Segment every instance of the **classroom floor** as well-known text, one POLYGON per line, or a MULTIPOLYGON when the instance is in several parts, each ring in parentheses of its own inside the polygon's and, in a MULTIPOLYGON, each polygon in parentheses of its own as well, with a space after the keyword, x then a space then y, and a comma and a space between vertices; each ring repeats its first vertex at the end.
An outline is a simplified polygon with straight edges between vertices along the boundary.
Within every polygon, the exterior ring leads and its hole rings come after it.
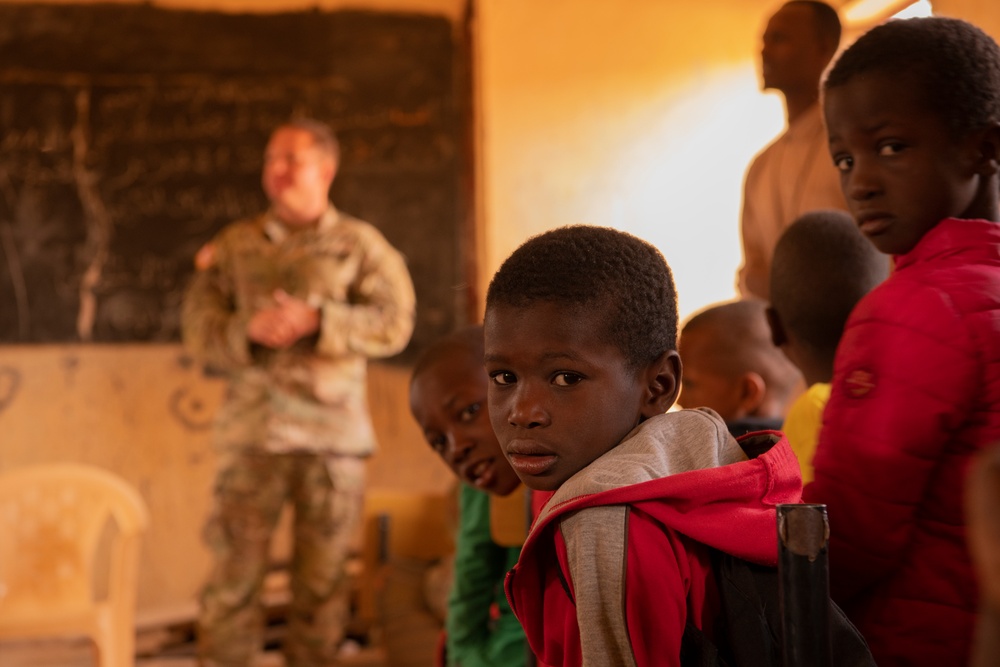
MULTIPOLYGON (((0 664, 4 667, 96 667, 93 650, 85 640, 71 640, 47 641, 29 641, 0 644, 0 664)), ((172 647, 168 650, 154 655, 138 655, 135 667, 198 667, 193 644, 172 647)), ((347 646, 338 664, 347 667, 387 667, 384 652, 379 649, 358 647, 353 649, 347 646)), ((284 667, 285 663, 281 653, 275 650, 269 650, 264 652, 255 667, 284 667)))
MULTIPOLYGON (((387 611, 374 627, 363 624, 350 628, 336 665, 344 667, 427 667, 433 664, 441 629, 441 620, 418 609, 425 596, 424 568, 400 560, 382 573, 381 602, 387 611)), ((176 608, 138 615, 136 621, 136 667, 198 667, 194 629, 197 607, 194 601, 176 608)), ((0 641, 0 667, 97 667, 93 649, 85 639, 0 641)), ((264 596, 266 623, 264 634, 265 651, 253 667, 286 667, 280 648, 285 632, 284 618, 287 610, 287 582, 283 576, 269 577, 264 596)))
MULTIPOLYGON (((151 614, 138 614, 136 621, 136 667, 198 667, 195 640, 196 603, 191 602, 172 609, 167 609, 151 614)), ((75 639, 29 640, 0 642, 0 667, 97 667, 95 651, 87 639, 75 639)), ((269 578, 271 590, 265 590, 264 601, 266 624, 264 630, 264 650, 254 667, 286 667, 280 648, 285 634, 284 618, 287 607, 287 581, 283 576, 269 578)), ((337 664, 346 667, 389 667, 383 650, 364 646, 356 640, 349 637, 342 646, 340 659, 337 664)))

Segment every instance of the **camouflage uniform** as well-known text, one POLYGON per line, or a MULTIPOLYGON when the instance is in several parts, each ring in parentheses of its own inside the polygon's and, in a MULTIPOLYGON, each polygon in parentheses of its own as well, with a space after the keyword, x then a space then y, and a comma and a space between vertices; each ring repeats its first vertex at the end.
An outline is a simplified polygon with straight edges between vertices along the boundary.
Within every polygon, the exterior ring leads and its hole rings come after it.
POLYGON ((365 459, 376 446, 366 398, 366 359, 400 352, 412 333, 415 303, 413 287, 402 256, 372 226, 330 208, 315 227, 290 229, 269 214, 227 226, 213 241, 214 257, 209 267, 196 273, 183 306, 183 332, 186 345, 203 363, 230 376, 227 397, 216 419, 214 439, 222 457, 215 490, 216 507, 206 527, 206 539, 217 560, 200 599, 199 650, 206 664, 247 667, 261 646, 262 618, 259 595, 266 571, 269 542, 285 501, 291 502, 295 512, 291 579, 292 595, 286 651, 288 667, 323 665, 332 661, 347 622, 348 606, 344 564, 362 512, 365 459), (321 309, 320 332, 284 350, 272 350, 249 342, 245 332, 253 312, 268 305, 278 288, 321 309))

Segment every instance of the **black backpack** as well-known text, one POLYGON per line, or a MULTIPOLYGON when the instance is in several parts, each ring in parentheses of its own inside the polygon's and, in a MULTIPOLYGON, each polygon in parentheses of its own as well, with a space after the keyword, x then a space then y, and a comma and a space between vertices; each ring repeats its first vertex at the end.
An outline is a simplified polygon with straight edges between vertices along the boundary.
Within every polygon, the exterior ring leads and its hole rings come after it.
MULTIPOLYGON (((759 565, 717 550, 709 548, 719 596, 721 610, 714 626, 714 642, 689 621, 685 627, 681 648, 681 667, 782 667, 782 621, 779 601, 777 568, 759 565)), ((840 608, 830 601, 830 627, 833 665, 837 667, 875 667, 875 663, 864 639, 840 608)))

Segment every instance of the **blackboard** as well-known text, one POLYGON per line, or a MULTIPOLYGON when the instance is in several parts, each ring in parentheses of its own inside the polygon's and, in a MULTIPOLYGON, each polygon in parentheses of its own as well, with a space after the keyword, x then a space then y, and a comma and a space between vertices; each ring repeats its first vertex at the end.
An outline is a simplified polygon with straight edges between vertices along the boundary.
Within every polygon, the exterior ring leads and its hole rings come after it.
POLYGON ((417 290, 418 322, 411 351, 463 320, 462 225, 468 211, 463 199, 466 108, 455 31, 442 17, 350 11, 241 14, 167 10, 144 5, 0 5, 0 343, 177 341, 180 302, 196 250, 227 222, 263 211, 266 204, 259 183, 262 151, 271 129, 293 116, 310 116, 332 124, 340 139, 343 159, 330 196, 339 209, 375 224, 407 257, 417 290))

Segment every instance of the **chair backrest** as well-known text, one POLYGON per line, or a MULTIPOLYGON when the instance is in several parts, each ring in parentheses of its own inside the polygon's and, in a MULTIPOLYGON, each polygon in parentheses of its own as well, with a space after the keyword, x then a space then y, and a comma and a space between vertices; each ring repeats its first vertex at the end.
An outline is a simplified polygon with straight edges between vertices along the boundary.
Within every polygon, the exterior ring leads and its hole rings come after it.
POLYGON ((148 510, 140 495, 122 479, 103 469, 83 464, 62 463, 18 468, 0 474, 0 623, 6 618, 29 618, 76 610, 84 611, 94 606, 94 560, 101 547, 101 538, 110 519, 116 528, 109 552, 110 561, 107 576, 109 601, 134 606, 137 540, 148 523, 148 510))

